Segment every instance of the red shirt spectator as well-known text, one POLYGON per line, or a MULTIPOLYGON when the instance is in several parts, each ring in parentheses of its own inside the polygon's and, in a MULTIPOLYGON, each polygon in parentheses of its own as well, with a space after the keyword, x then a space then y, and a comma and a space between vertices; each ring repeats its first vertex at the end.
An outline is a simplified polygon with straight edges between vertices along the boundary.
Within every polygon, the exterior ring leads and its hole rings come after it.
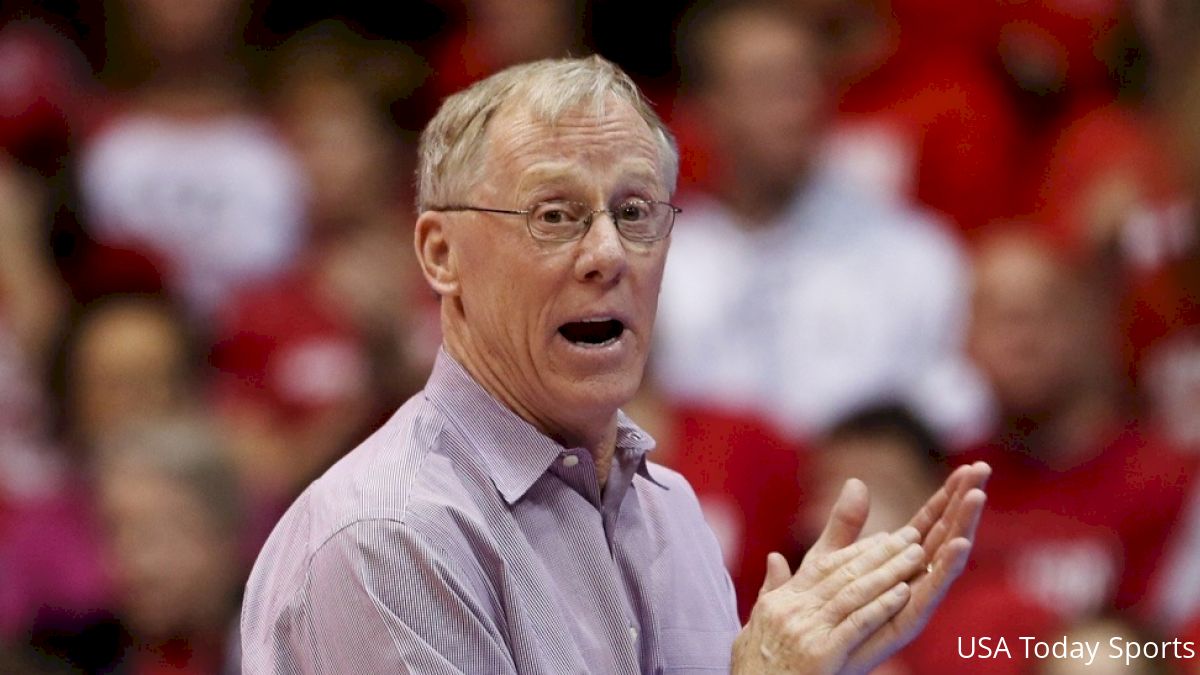
POLYGON ((1162 140, 1162 132, 1151 115, 1101 96, 1079 103, 1052 132, 1034 163, 1044 167, 1028 173, 1031 184, 1021 188, 1031 194, 1031 209, 1036 221, 1046 226, 1052 237, 1067 249, 1090 255, 1110 246, 1118 253, 1123 264, 1135 270, 1155 267, 1178 253, 1179 222, 1166 217, 1179 201, 1179 168, 1162 140))
POLYGON ((871 74, 849 85, 839 97, 838 150, 849 167, 880 187, 917 200, 950 216, 961 231, 968 234, 997 217, 1009 215, 1012 185, 1022 140, 1016 114, 1000 82, 988 66, 967 49, 950 45, 934 50, 900 50, 871 74))
POLYGON ((961 457, 963 462, 986 460, 994 469, 988 488, 988 500, 969 570, 971 576, 997 579, 1019 596, 1067 620, 1108 608, 1143 611, 1149 583, 1158 569, 1168 539, 1182 509, 1195 462, 1170 450, 1170 446, 1133 423, 1123 427, 1116 426, 1096 440, 1090 459, 1062 470, 1030 454, 1019 440, 999 440, 961 457))

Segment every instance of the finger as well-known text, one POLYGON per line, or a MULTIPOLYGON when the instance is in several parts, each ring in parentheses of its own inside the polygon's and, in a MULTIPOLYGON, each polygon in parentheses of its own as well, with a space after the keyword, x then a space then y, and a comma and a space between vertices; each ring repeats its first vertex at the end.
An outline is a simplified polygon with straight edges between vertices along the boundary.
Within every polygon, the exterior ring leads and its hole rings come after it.
POLYGON ((858 575, 864 574, 885 561, 905 546, 918 540, 919 534, 915 529, 907 526, 893 534, 877 533, 858 541, 851 545, 819 558, 806 557, 792 582, 797 590, 809 589, 827 580, 831 577, 836 577, 831 588, 821 597, 826 598, 831 597, 839 589, 858 575), (847 564, 874 550, 874 561, 861 564, 853 569, 843 569, 847 564))
MULTIPOLYGON (((911 543, 884 559, 869 561, 870 566, 866 568, 868 555, 874 557, 879 551, 872 551, 849 564, 843 569, 853 569, 858 563, 865 567, 861 574, 853 574, 851 583, 843 583, 840 588, 833 589, 836 593, 822 609, 830 622, 836 624, 853 612, 868 604, 897 584, 913 577, 924 567, 926 559, 924 550, 918 543, 911 543)), ((836 574, 816 592, 828 594, 833 581, 844 575, 836 574)))
POLYGON ((936 558, 945 542, 957 538, 964 538, 973 542, 974 538, 986 501, 986 495, 981 490, 973 488, 968 492, 956 503, 952 513, 943 518, 933 530, 924 543, 925 547, 931 558, 936 558))
POLYGON ((808 578, 817 597, 827 599, 832 597, 845 587, 884 564, 911 544, 915 544, 919 535, 914 528, 905 527, 893 534, 879 533, 829 555, 812 565, 814 575, 808 578))
POLYGON ((869 494, 865 484, 858 479, 852 478, 846 481, 838 498, 833 507, 828 521, 820 536, 810 551, 810 555, 823 556, 853 544, 858 539, 869 513, 869 494))
POLYGON ((949 497, 941 513, 928 529, 923 542, 927 551, 932 555, 946 540, 960 534, 959 527, 965 520, 965 515, 971 508, 964 509, 963 499, 973 490, 981 490, 990 475, 990 467, 982 462, 958 468, 951 478, 959 479, 951 486, 949 479, 947 483, 949 497), (954 489, 951 494, 949 488, 954 489))
POLYGON ((910 641, 926 624, 954 581, 961 573, 967 562, 973 538, 986 497, 982 490, 972 486, 982 486, 991 472, 987 464, 976 464, 970 472, 972 476, 963 475, 961 479, 967 483, 960 488, 965 491, 954 506, 948 508, 955 513, 947 513, 938 518, 939 523, 932 527, 923 544, 932 561, 929 573, 921 575, 911 582, 911 598, 901 611, 866 641, 851 658, 856 668, 868 669, 886 659, 910 641), (965 536, 947 537, 951 530, 960 530, 965 536), (951 527, 949 522, 958 522, 957 526, 951 527))
POLYGON ((914 515, 908 524, 918 529, 923 538, 927 536, 933 526, 941 517, 950 501, 952 493, 968 469, 961 465, 953 471, 943 484, 914 515))
POLYGON ((927 505, 914 518, 915 526, 925 525, 927 531, 955 500, 966 492, 975 487, 982 488, 990 475, 990 466, 981 461, 968 465, 963 465, 956 468, 946 480, 941 490, 932 497, 927 505))
POLYGON ((785 557, 777 552, 771 552, 767 558, 767 568, 763 584, 759 592, 759 597, 774 590, 785 584, 792 575, 789 565, 785 557))
MULTIPOLYGON (((932 557, 945 542, 956 537, 964 537, 973 541, 974 535, 987 495, 978 487, 967 487, 966 491, 949 505, 946 512, 933 527, 923 542, 927 551, 932 557)), ((967 482, 964 487, 972 484, 967 482)))
POLYGON ((959 537, 950 540, 940 549, 932 564, 930 572, 912 583, 913 599, 910 616, 905 616, 903 624, 896 626, 906 635, 916 633, 924 626, 932 612, 964 569, 972 546, 971 542, 964 538, 959 537))
POLYGON ((889 535, 881 532, 862 539, 848 546, 819 557, 814 550, 810 550, 805 556, 797 573, 797 582, 806 582, 805 587, 815 584, 865 551, 872 547, 883 544, 889 535))
POLYGON ((959 518, 962 523, 959 536, 973 543, 986 502, 986 494, 980 489, 971 489, 964 497, 959 518))
POLYGON ((926 623, 953 583, 965 568, 973 543, 966 538, 956 537, 940 548, 930 567, 930 572, 912 583, 912 601, 903 614, 894 624, 899 636, 906 641, 916 634, 926 623))
POLYGON ((954 469, 940 488, 914 516, 909 523, 926 534, 955 497, 962 494, 971 487, 982 487, 982 483, 990 472, 990 468, 985 462, 976 462, 969 465, 962 465, 954 469))
POLYGON ((934 560, 932 573, 921 577, 910 585, 911 594, 907 602, 867 638, 852 655, 850 665, 855 670, 865 671, 888 658, 912 640, 926 624, 954 581, 965 567, 972 543, 962 537, 951 540, 940 548, 938 557, 934 560))
POLYGON ((874 635, 907 606, 910 601, 911 591, 908 584, 901 582, 867 604, 854 611, 832 629, 830 635, 831 639, 844 650, 849 651, 853 650, 869 638, 874 635))

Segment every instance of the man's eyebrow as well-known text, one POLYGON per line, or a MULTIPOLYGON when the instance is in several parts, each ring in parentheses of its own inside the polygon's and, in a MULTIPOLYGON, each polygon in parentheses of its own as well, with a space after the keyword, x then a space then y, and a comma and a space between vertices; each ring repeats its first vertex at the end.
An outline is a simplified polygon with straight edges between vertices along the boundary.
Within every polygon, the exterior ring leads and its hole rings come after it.
POLYGON ((660 187, 662 183, 662 173, 661 168, 656 163, 641 159, 630 162, 630 167, 622 178, 623 185, 638 184, 643 184, 648 187, 660 187))
POLYGON ((541 162, 521 173, 516 189, 516 194, 524 198, 542 186, 578 187, 581 182, 571 163, 563 161, 541 162))
MULTIPOLYGON (((586 189, 586 181, 573 162, 563 161, 549 161, 540 163, 523 172, 516 187, 517 194, 524 198, 542 186, 557 186, 572 189, 586 189)), ((634 186, 656 188, 660 186, 662 181, 659 167, 651 161, 639 159, 627 162, 628 168, 621 177, 619 186, 623 188, 634 186)))

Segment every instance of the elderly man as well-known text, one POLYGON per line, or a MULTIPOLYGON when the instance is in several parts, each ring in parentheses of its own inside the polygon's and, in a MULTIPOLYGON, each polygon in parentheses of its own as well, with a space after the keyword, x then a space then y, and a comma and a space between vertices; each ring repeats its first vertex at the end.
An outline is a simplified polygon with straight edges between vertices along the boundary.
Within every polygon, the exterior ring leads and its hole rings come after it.
POLYGON ((386 425, 311 486, 280 521, 252 573, 244 605, 242 635, 246 673, 450 673, 863 672, 915 635, 964 563, 984 496, 985 465, 961 468, 903 530, 858 540, 868 507, 862 483, 848 482, 821 539, 794 574, 776 553, 749 625, 740 627, 720 552, 684 479, 644 459, 654 442, 618 409, 634 395, 644 370, 669 237, 678 210, 668 203, 676 179, 677 155, 670 135, 624 73, 600 58, 538 62, 508 69, 448 99, 422 136, 415 245, 428 282, 441 297, 445 344, 424 391, 406 403, 386 425))

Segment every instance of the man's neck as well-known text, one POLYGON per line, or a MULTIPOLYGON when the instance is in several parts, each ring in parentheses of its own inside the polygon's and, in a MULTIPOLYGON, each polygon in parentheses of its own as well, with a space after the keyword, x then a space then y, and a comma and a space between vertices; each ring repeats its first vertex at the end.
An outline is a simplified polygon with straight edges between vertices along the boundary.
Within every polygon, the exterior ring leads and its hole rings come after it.
POLYGON ((761 173, 734 169, 725 184, 718 192, 719 197, 736 216, 743 226, 751 228, 765 225, 772 222, 785 212, 792 202, 797 192, 802 190, 807 180, 807 173, 792 180, 776 180, 764 179, 761 173))
POLYGON ((546 436, 567 448, 580 447, 586 449, 592 457, 599 489, 603 490, 610 474, 614 458, 617 432, 617 416, 615 411, 604 420, 593 425, 571 425, 558 422, 540 416, 529 406, 524 404, 517 394, 502 384, 506 379, 486 366, 486 359, 481 357, 463 340, 455 339, 455 335, 443 320, 445 349, 491 397, 546 436))
POLYGON ((1102 448, 1100 443, 1104 434, 1110 431, 1110 424, 1117 414, 1111 398, 1098 392, 1088 392, 1077 396, 1057 407, 1053 412, 1037 416, 1022 415, 1010 417, 1007 425, 1012 433, 1025 438, 1025 444, 1029 451, 1048 466, 1058 470, 1067 470, 1080 465, 1093 458, 1102 448))
POLYGON ((611 427, 611 433, 594 448, 587 448, 592 455, 599 490, 603 492, 612 469, 615 456, 616 424, 611 427))

